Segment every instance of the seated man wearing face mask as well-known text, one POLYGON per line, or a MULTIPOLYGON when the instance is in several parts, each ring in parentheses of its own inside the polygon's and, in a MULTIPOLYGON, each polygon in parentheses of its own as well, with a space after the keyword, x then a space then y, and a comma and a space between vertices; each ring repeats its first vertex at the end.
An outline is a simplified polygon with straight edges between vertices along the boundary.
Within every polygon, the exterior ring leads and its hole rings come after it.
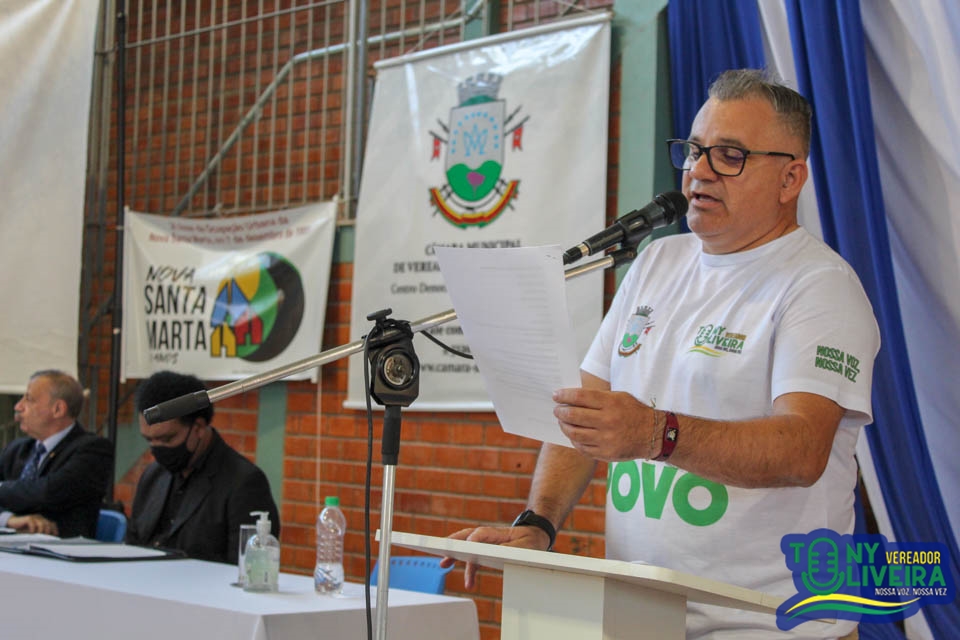
POLYGON ((196 559, 233 563, 237 562, 240 524, 256 522, 250 511, 269 511, 274 535, 279 535, 279 516, 265 473, 228 445, 210 424, 214 411, 209 407, 183 417, 149 425, 142 415, 145 409, 186 394, 204 390, 204 384, 194 376, 165 371, 156 373, 142 383, 137 392, 136 401, 141 433, 150 445, 155 461, 143 473, 138 484, 126 536, 126 543, 177 549, 196 559))

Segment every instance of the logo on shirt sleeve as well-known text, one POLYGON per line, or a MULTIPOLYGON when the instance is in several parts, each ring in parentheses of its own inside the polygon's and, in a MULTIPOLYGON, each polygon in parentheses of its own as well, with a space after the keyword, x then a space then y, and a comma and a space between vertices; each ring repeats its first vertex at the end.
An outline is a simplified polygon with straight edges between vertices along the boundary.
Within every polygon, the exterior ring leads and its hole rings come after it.
POLYGON ((860 362, 858 358, 837 348, 822 345, 818 345, 816 349, 816 354, 814 364, 816 368, 834 372, 842 376, 855 383, 859 374, 859 366, 860 362))

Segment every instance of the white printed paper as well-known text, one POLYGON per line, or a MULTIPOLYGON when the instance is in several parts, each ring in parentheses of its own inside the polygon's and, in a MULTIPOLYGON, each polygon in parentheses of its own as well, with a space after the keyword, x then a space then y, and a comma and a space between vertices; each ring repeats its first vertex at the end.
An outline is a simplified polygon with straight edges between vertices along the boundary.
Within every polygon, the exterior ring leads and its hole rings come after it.
POLYGON ((575 336, 567 308, 561 247, 550 246, 508 249, 463 249, 438 246, 436 254, 460 323, 502 427, 507 432, 569 447, 571 442, 561 432, 553 411, 552 393, 559 388, 580 386, 575 336))

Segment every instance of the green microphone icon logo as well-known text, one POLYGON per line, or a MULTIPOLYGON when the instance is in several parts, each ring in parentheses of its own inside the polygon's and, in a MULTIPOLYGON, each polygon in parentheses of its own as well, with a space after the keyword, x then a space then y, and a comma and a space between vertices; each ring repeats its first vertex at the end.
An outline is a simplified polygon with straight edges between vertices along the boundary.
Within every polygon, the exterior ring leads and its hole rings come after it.
POLYGON ((835 593, 844 581, 844 573, 839 570, 839 552, 836 542, 826 537, 821 537, 814 540, 809 546, 807 552, 807 571, 802 572, 802 579, 805 586, 811 593, 818 595, 827 595, 835 593))

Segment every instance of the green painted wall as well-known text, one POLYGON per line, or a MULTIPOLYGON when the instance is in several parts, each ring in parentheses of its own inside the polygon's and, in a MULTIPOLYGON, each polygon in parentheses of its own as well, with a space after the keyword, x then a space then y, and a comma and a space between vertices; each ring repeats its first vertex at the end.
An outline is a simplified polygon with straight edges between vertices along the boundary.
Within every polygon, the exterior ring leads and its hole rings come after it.
POLYGON ((333 252, 333 261, 335 264, 340 263, 352 263, 354 258, 354 248, 355 228, 352 224, 338 226, 336 231, 333 252))
MULTIPOLYGON (((664 141, 672 136, 666 15, 667 0, 617 0, 614 5, 613 36, 613 57, 621 63, 620 145, 619 149, 618 216, 645 205, 657 194, 674 189, 674 172, 667 157, 664 141)), ((678 225, 656 232, 654 237, 677 232, 678 225)), ((625 273, 628 266, 618 268, 617 283, 625 273)))
POLYGON ((281 505, 283 482, 283 462, 287 399, 287 383, 277 382, 259 388, 259 397, 256 462, 267 476, 275 503, 281 505))
MULTIPOLYGON (((149 448, 146 442, 139 432, 139 424, 127 423, 117 423, 117 436, 115 448, 115 463, 114 486, 118 484, 122 478, 149 448)), ((132 504, 126 505, 128 509, 132 508, 132 504)))

